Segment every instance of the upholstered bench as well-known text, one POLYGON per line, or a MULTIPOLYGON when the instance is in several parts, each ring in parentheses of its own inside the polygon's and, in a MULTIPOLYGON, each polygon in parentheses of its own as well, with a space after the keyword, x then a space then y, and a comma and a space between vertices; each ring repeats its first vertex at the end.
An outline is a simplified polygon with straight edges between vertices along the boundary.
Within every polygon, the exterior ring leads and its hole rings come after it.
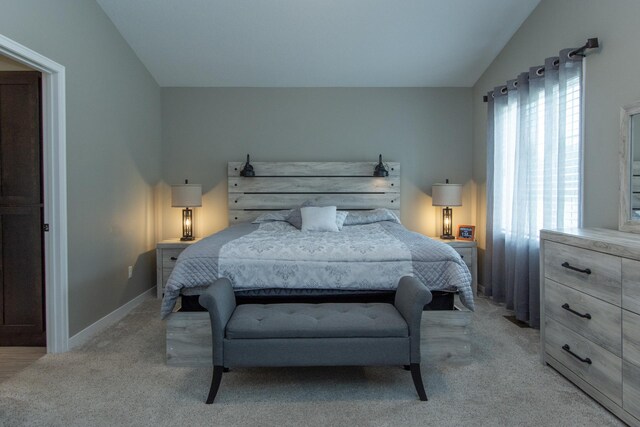
POLYGON ((385 303, 263 304, 237 305, 230 281, 226 279, 218 279, 199 298, 200 304, 208 310, 211 320, 214 370, 207 404, 213 403, 220 384, 223 372, 232 367, 334 366, 349 366, 402 365, 410 369, 415 387, 421 400, 427 400, 420 372, 420 326, 423 307, 431 301, 431 292, 414 278, 406 276, 400 280, 393 305, 385 303))

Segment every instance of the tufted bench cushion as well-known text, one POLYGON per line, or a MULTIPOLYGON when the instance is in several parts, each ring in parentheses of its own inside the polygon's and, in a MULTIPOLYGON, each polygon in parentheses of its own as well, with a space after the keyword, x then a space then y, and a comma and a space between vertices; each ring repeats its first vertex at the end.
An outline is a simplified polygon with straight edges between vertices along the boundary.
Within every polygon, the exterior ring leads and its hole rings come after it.
POLYGON ((382 303, 335 303, 313 304, 256 304, 238 305, 226 326, 226 339, 277 338, 320 338, 375 337, 409 337, 407 323, 393 305, 382 303))

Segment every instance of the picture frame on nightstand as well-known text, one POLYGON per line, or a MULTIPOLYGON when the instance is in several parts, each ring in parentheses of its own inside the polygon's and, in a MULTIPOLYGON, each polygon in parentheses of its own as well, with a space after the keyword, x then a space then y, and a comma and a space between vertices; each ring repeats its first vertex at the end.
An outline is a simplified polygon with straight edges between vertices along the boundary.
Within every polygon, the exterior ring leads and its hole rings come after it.
POLYGON ((473 225, 459 225, 458 227, 457 240, 471 241, 475 241, 475 226, 473 225))

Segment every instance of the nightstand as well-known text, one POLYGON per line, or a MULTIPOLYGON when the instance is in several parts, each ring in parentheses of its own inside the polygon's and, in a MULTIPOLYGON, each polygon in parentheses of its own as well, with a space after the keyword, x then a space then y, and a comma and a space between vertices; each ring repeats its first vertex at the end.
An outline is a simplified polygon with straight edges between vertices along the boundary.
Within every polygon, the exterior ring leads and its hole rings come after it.
POLYGON ((434 239, 452 246, 460 255, 472 274, 472 284, 473 294, 477 295, 477 241, 455 240, 440 239, 439 237, 431 237, 434 239))
POLYGON ((178 238, 175 238, 161 241, 157 243, 156 250, 157 276, 157 298, 162 298, 165 285, 175 265, 175 263, 178 257, 183 250, 190 245, 201 240, 200 237, 192 241, 182 241, 178 238))

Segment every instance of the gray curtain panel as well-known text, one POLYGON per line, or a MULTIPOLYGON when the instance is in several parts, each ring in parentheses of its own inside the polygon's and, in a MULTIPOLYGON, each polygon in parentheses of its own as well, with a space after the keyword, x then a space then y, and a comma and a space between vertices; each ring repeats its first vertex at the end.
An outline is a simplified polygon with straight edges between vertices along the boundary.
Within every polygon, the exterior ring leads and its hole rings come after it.
POLYGON ((532 67, 505 85, 497 87, 488 95, 487 156, 487 234, 484 283, 486 294, 515 312, 516 318, 538 328, 540 320, 539 233, 542 228, 568 228, 581 226, 582 210, 582 140, 581 136, 582 86, 582 56, 568 56, 573 49, 564 49, 558 57, 548 58, 543 66, 532 67))

